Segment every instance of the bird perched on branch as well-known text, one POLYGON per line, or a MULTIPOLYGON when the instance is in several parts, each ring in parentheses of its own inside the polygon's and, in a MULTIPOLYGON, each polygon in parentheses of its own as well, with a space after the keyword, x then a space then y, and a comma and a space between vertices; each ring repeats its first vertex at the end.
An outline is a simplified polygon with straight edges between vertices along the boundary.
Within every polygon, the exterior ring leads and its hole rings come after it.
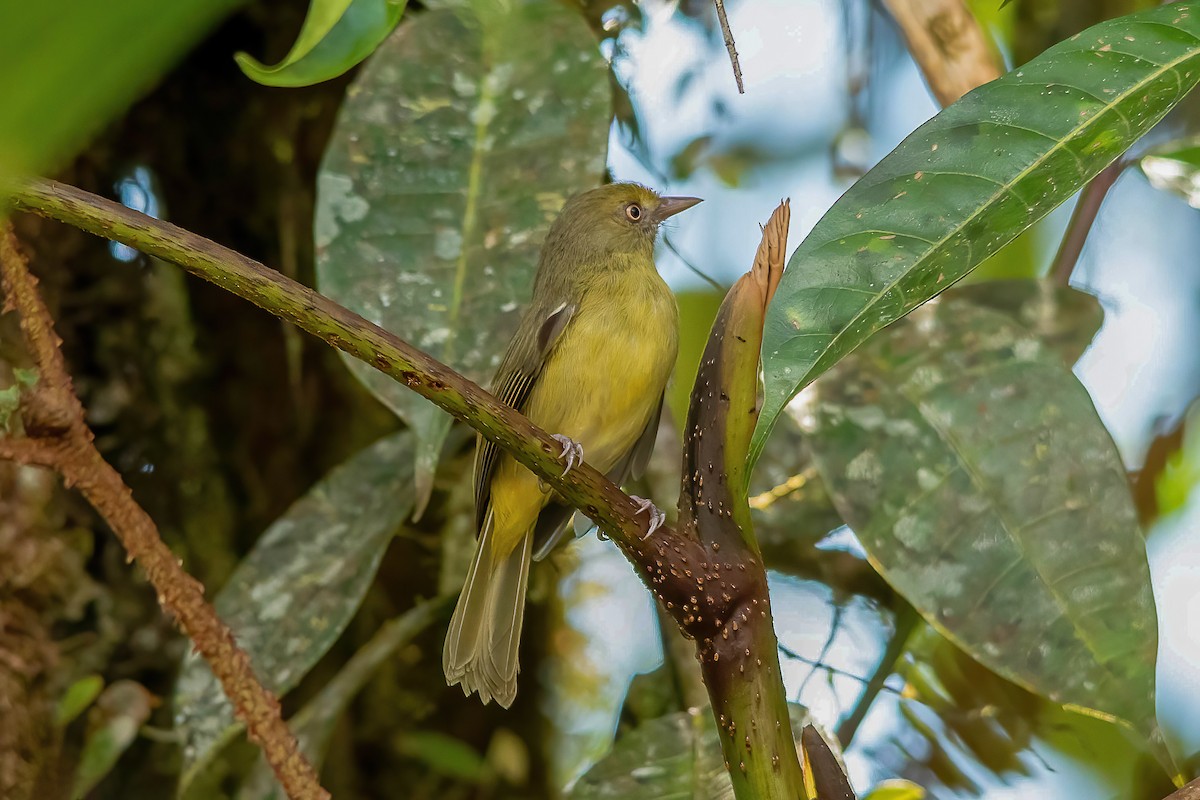
MULTIPOLYGON (((541 251, 530 304, 493 380, 492 391, 500 400, 518 410, 562 443, 567 472, 582 461, 585 451, 589 463, 619 483, 631 472, 640 473, 652 449, 666 385, 678 350, 678 312, 674 297, 654 266, 654 245, 661 222, 701 201, 691 197, 663 197, 640 185, 619 182, 571 197, 552 226, 541 251)), ((480 539, 444 643, 444 670, 448 682, 508 708, 516 697, 519 643, 531 559, 544 557, 561 538, 574 511, 529 471, 491 442, 478 438, 475 463, 475 506, 480 539)), ((663 523, 663 514, 649 502, 637 497, 649 520, 647 536, 663 523)))

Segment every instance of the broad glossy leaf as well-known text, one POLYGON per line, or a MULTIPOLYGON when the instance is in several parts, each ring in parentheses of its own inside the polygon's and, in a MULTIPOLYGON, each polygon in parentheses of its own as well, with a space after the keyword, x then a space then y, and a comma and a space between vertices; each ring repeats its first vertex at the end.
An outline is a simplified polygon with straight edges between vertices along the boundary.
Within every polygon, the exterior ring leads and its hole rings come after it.
POLYGON ((308 13, 296 42, 285 58, 274 66, 266 66, 245 52, 234 56, 246 76, 262 84, 283 87, 307 86, 333 78, 351 69, 372 53, 398 25, 408 0, 311 0, 308 13))
POLYGON ((1069 365, 1073 365, 1088 347, 1103 323, 1104 311, 1096 296, 1071 288, 1057 286, 1049 280, 1013 279, 990 281, 953 287, 941 299, 946 302, 966 302, 1003 313, 1037 336, 1069 365))
MULTIPOLYGON (((412 510, 412 435, 403 431, 380 440, 331 472, 266 530, 213 601, 220 618, 230 626, 264 686, 280 695, 289 691, 330 648, 352 618, 371 583, 387 545, 412 510)), ((177 726, 184 737, 184 764, 181 781, 184 790, 209 759, 239 730, 231 706, 207 664, 194 653, 185 660, 173 700, 177 726)))
POLYGON ((794 252, 768 316, 763 348, 765 399, 751 454, 756 459, 776 417, 797 392, 878 331, 949 286, 1073 194, 1147 131, 1200 80, 1200 13, 1187 3, 1177 3, 1102 23, 1054 47, 1009 74, 966 95, 919 128, 841 197, 794 252))
MULTIPOLYGON (((359 649, 334 677, 288 723, 297 738, 301 750, 313 764, 322 764, 337 722, 351 702, 383 663, 410 642, 436 619, 449 597, 422 603, 384 624, 368 643, 359 649)), ((273 772, 260 755, 256 767, 238 794, 239 800, 285 800, 285 795, 273 772)))
MULTIPOLYGON (((708 709, 700 711, 678 712, 648 722, 622 736, 608 755, 593 766, 576 784, 568 796, 572 800, 599 800, 610 798, 629 800, 733 800, 733 790, 724 762, 715 723, 708 709)), ((798 741, 809 716, 803 708, 789 705, 794 738, 798 741)))
POLYGON ((837 504, 886 579, 936 627, 974 657, 1002 675, 1057 702, 1124 719, 1148 735, 1154 732, 1154 667, 1157 645, 1157 626, 1145 549, 1121 459, 1085 391, 1055 353, 1002 315, 966 304, 940 301, 919 310, 834 369, 813 387, 800 413, 818 467, 837 504))
POLYGON ((115 115, 154 85, 154 81, 226 14, 241 4, 236 0, 124 0, 110 3, 49 0, 33 3, 4 0, 0 5, 0 85, 0 174, 51 171, 73 155, 115 115))
POLYGON ((1168 191, 1186 200, 1191 207, 1200 208, 1200 139, 1194 138, 1173 142, 1144 156, 1138 161, 1138 165, 1152 186, 1158 189, 1168 191))
MULTIPOLYGON (((598 184, 604 171, 611 102, 606 66, 582 17, 563 4, 523 0, 511 3, 478 0, 467 7, 429 11, 416 15, 380 48, 350 89, 319 175, 316 223, 317 279, 321 291, 481 383, 487 384, 528 300, 540 245, 549 226, 567 196, 598 184)), ((451 418, 427 401, 360 361, 346 360, 354 374, 413 428, 418 438, 418 508, 422 508, 451 418)))

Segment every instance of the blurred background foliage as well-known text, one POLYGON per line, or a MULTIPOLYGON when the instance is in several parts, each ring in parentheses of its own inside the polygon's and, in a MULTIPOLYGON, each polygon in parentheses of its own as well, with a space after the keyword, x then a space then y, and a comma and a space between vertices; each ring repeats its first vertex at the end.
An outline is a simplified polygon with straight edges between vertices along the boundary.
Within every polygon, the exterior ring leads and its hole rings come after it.
MULTIPOLYGON (((686 392, 723 287, 748 266, 761 223, 780 196, 792 196, 796 243, 841 192, 936 110, 883 4, 862 0, 727 0, 748 86, 737 96, 710 1, 601 2, 316 0, 310 10, 295 2, 27 4, 1 0, 0 174, 41 170, 216 240, 318 288, 473 376, 486 380, 519 312, 541 236, 566 195, 610 175, 709 200, 666 231, 659 264, 679 296, 684 341, 654 464, 640 492, 673 506, 686 392)), ((721 773, 692 655, 612 547, 589 537, 558 554, 533 574, 520 696, 510 713, 479 705, 444 687, 438 659, 448 606, 471 553, 470 436, 424 402, 235 298, 126 248, 24 214, 13 219, 54 313, 96 440, 252 654, 336 798, 514 797, 721 796, 721 773)), ((1059 451, 1063 492, 1117 480, 1079 536, 1145 532, 1158 610, 1158 719, 1186 772, 1200 768, 1194 587, 1200 584, 1197 421, 1200 280, 1195 101, 1183 103, 1135 156, 1104 207, 1068 290, 1044 281, 1069 210, 1047 216, 922 316, 891 328, 818 384, 819 413, 783 417, 757 468, 752 503, 771 580, 787 686, 799 714, 840 737, 849 774, 864 797, 1162 798, 1171 784, 1143 738, 1107 720, 1063 710, 1025 666, 992 657, 993 673, 952 643, 954 624, 928 625, 880 575, 875 537, 886 503, 854 488, 856 456, 905 458, 887 388, 922 367, 911 355, 1003 369, 1022 340, 1042 346, 1034 405, 1052 395, 1099 418, 1113 435, 1078 463, 1069 458, 1085 435, 1014 405, 980 423, 979 436, 1040 435, 1059 451), (993 331, 989 350, 930 329, 942 318, 950 331, 993 331)), ((0 649, 17 659, 0 672, 0 796, 9 797, 269 798, 278 792, 211 682, 92 511, 48 474, 0 465, 0 649)), ((1155 5, 1147 0, 975 0, 970 6, 1011 67, 1097 22, 1155 5)), ((22 366, 10 317, 0 318, 0 377, 12 384, 22 366)), ((1036 632, 986 625, 1004 656, 1024 653, 1036 632)), ((1133 585, 1105 599, 1123 601, 1149 586, 1118 550, 1110 574, 1133 585)), ((1155 679, 1154 647, 1141 640, 1130 672, 1143 682, 1155 679)), ((1012 496, 1000 511, 1036 515, 1038 498, 1012 496)), ((1086 705, 1109 709, 1109 691, 1086 705)), ((973 400, 963 386, 947 402, 973 400)))

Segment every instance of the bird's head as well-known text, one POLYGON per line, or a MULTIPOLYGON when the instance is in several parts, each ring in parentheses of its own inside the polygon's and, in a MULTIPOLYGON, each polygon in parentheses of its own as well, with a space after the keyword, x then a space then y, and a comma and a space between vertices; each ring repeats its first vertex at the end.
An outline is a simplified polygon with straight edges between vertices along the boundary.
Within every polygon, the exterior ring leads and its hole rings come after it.
POLYGON ((549 232, 546 247, 552 251, 577 253, 584 257, 611 253, 652 254, 659 227, 666 219, 701 202, 700 198, 663 196, 644 186, 632 183, 615 183, 584 192, 568 200, 549 232))

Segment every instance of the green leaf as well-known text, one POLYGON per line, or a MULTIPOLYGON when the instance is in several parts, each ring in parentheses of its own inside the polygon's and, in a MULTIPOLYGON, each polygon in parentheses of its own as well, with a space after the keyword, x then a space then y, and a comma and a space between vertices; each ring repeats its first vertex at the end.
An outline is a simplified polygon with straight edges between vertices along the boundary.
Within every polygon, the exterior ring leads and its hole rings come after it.
POLYGON ((1200 139, 1190 138, 1180 141, 1175 141, 1144 156, 1138 162, 1138 166, 1153 187, 1173 193, 1182 198, 1195 208, 1200 208, 1200 139))
POLYGON ((966 95, 919 128, 847 192, 818 223, 793 256, 768 315, 763 351, 765 396, 751 457, 756 459, 777 416, 796 393, 878 331, 946 288, 1072 195, 1146 132, 1200 80, 1200 17, 1185 3, 1160 7, 1095 26, 1049 50, 1018 69, 966 95))
POLYGON ((0 84, 0 175, 53 171, 80 149, 111 119, 141 95, 193 44, 226 14, 240 4, 239 0, 179 0, 165 4, 155 0, 123 0, 119 2, 80 3, 75 0, 47 0, 35 3, 4 2, 0 27, 0 75, 7 76, 0 84))
POLYGON ((966 304, 941 301, 921 309, 824 376, 799 412, 817 465, 838 506, 886 579, 936 628, 979 661, 1005 677, 1056 702, 1126 720, 1148 736, 1155 732, 1154 679, 1157 627, 1146 554, 1123 464, 1087 393, 1055 353, 1000 314, 966 304))
POLYGON ((1072 288, 1060 287, 1047 280, 1016 279, 991 281, 953 287, 941 298, 943 302, 968 303, 1000 312, 1017 322, 1027 331, 1037 336, 1069 366, 1074 364, 1088 347, 1103 323, 1103 308, 1096 297, 1072 288))
MULTIPOLYGON (((349 91, 319 175, 316 219, 317 281, 322 292, 482 383, 489 382, 529 296, 541 242, 566 197, 597 184, 604 171, 611 102, 607 70, 584 19, 564 5, 527 0, 501 5, 491 0, 478 0, 471 8, 440 9, 419 14, 379 49, 349 91)), ((451 418, 407 388, 354 359, 346 359, 353 373, 413 428, 418 440, 418 509, 423 508, 451 418)))
MULTIPOLYGON (((372 581, 386 546, 412 510, 412 437, 407 431, 383 438, 328 474, 266 531, 213 600, 217 613, 230 626, 265 687, 281 695, 292 689, 333 644, 353 616, 372 581)), ((177 725, 185 741, 180 795, 223 745, 239 731, 231 706, 207 664, 193 653, 185 660, 173 699, 177 725)))
MULTIPOLYGON (((359 649, 334 677, 288 722, 303 752, 318 768, 323 761, 337 721, 381 665, 428 627, 438 616, 451 598, 445 597, 422 603, 384 624, 368 643, 359 649)), ((260 754, 257 765, 237 796, 242 800, 285 800, 285 796, 273 772, 260 754)))
POLYGON ((96 674, 91 674, 77 680, 69 686, 56 705, 55 714, 55 725, 59 727, 66 727, 94 702, 101 693, 105 685, 103 677, 96 674))
MULTIPOLYGON (((628 800, 686 800, 733 800, 733 789, 725 765, 715 723, 709 709, 674 713, 648 722, 621 737, 607 756, 595 764, 576 784, 568 796, 572 800, 598 800, 609 798, 628 800)), ((794 739, 799 740, 802 728, 809 722, 807 712, 799 706, 791 705, 790 710, 794 739)))
POLYGON ((308 12, 298 38, 286 57, 275 66, 266 66, 243 51, 234 57, 245 74, 259 83, 280 87, 292 87, 312 85, 341 75, 367 58, 398 25, 408 0, 311 0, 308 12))
POLYGON ((884 781, 878 784, 865 796, 863 800, 924 800, 927 795, 924 788, 907 780, 895 779, 884 781))
POLYGON ((109 685, 99 697, 89 716, 89 723, 71 795, 74 800, 84 797, 112 770, 123 753, 134 743, 142 726, 150 718, 154 697, 142 685, 128 680, 122 680, 109 685))
POLYGON ((401 734, 396 747, 404 755, 423 762, 432 773, 442 775, 462 782, 479 783, 486 774, 486 763, 476 750, 463 741, 437 731, 415 731, 401 734))
POLYGON ((1184 423, 1182 440, 1178 449, 1170 455, 1161 473, 1155 482, 1154 487, 1159 513, 1164 516, 1182 509, 1189 501, 1194 491, 1200 484, 1200 403, 1196 403, 1189 411, 1184 423))

